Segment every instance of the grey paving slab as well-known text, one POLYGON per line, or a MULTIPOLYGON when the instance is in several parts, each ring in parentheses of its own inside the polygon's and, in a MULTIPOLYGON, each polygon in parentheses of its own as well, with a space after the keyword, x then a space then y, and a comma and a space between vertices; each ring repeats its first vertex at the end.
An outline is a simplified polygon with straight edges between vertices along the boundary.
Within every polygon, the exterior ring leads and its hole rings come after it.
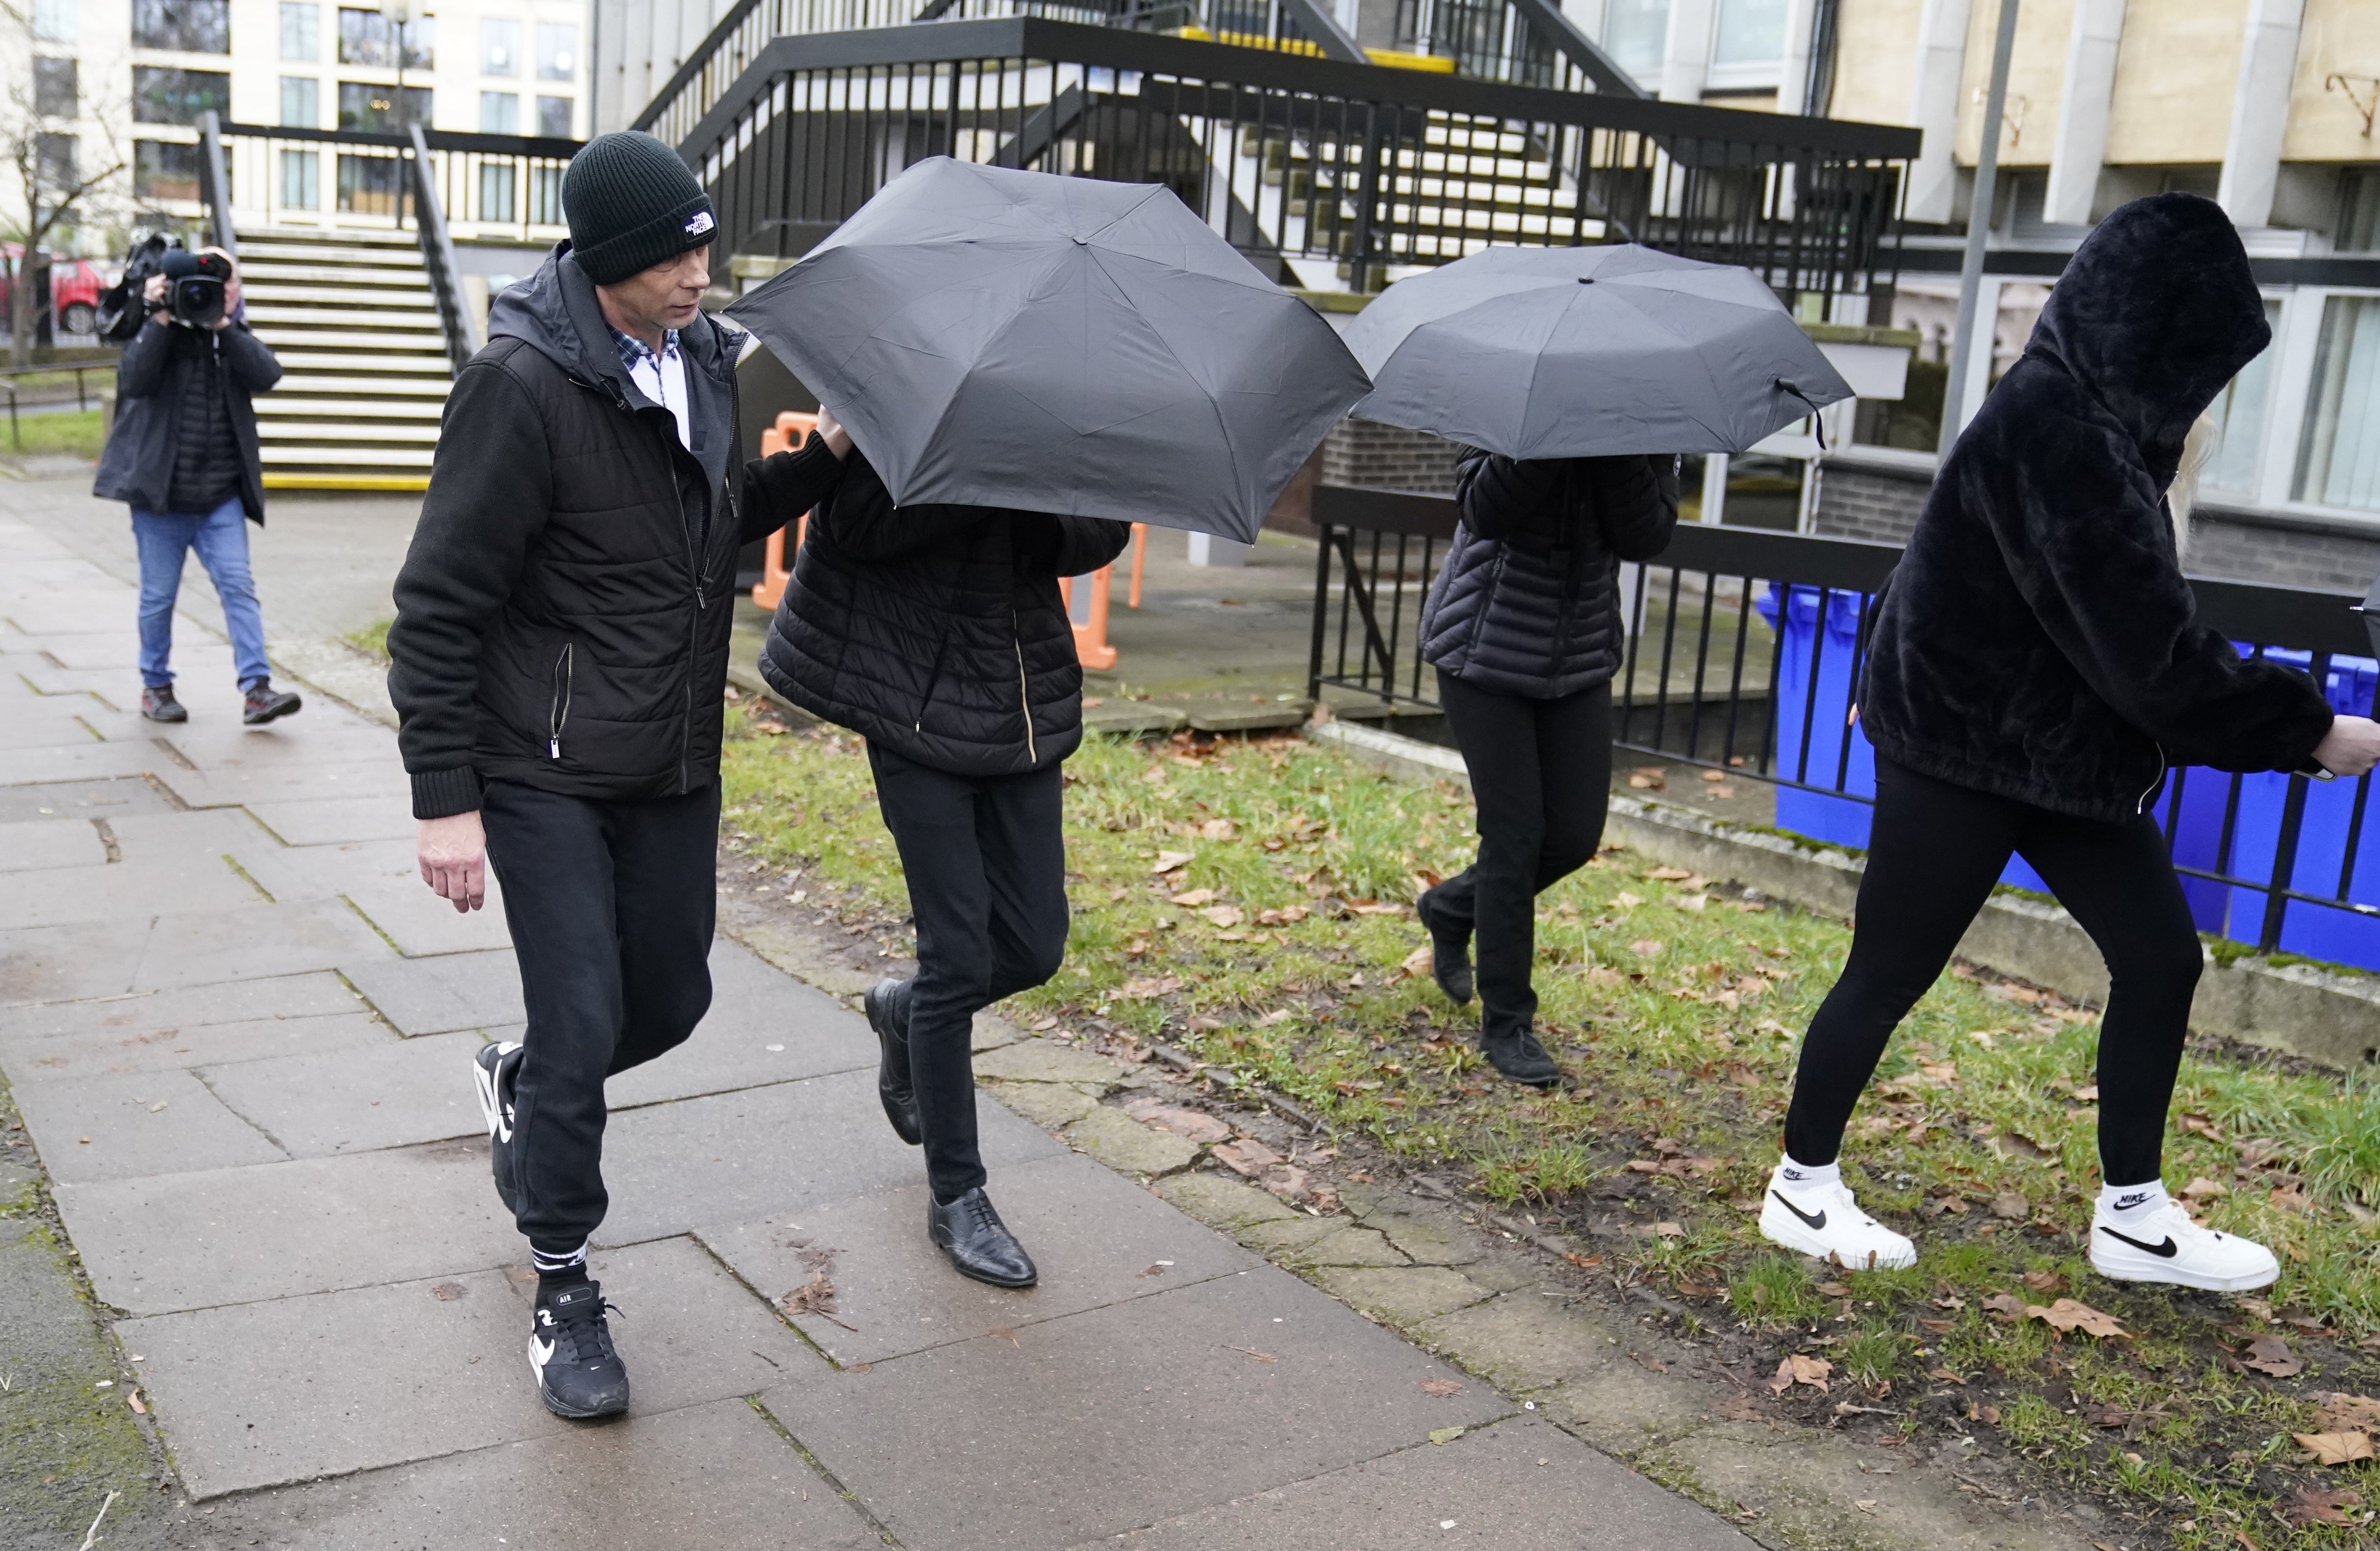
MULTIPOLYGON (((286 901, 338 898, 367 878, 397 878, 428 895, 427 887, 420 882, 414 840, 346 841, 322 844, 289 845, 265 827, 246 808, 203 811, 182 818, 223 818, 248 827, 227 848, 234 859, 273 898, 286 901)), ((451 914, 451 903, 437 902, 451 914)))
POLYGON ((15 1003, 58 1001, 122 995, 133 990, 141 953, 155 927, 152 919, 145 917, 128 922, 99 922, 0 932, 0 1009, 15 1003))
POLYGON ((411 816, 409 796, 399 794, 369 796, 255 800, 247 805, 249 811, 277 836, 292 846, 412 837, 418 826, 411 816))
POLYGON ((392 876, 383 871, 357 876, 341 893, 408 958, 503 949, 511 946, 503 910, 502 892, 492 868, 487 873, 487 901, 480 910, 456 912, 451 902, 435 895, 419 877, 417 868, 409 866, 402 875, 392 876))
POLYGON ((203 1068, 200 1074, 222 1103, 297 1157, 321 1157, 485 1133, 471 1079, 470 1056, 483 1042, 479 1033, 464 1033, 406 1040, 383 1029, 379 1042, 203 1068))
POLYGON ((377 759, 395 763, 399 758, 394 733, 332 708, 310 702, 298 716, 254 729, 237 724, 189 725, 161 735, 184 760, 202 770, 260 769, 354 763, 377 759))
MULTIPOLYGON (((194 1498, 401 1462, 574 1430, 542 1408, 524 1356, 535 1285, 494 1270, 126 1321, 116 1327, 119 1339, 143 1356, 150 1398, 177 1469, 194 1498)), ((612 1319, 615 1343, 629 1371, 634 1408, 655 1412, 775 1387, 791 1395, 832 1372, 789 1329, 690 1242, 679 1238, 601 1255, 593 1272, 625 1312, 612 1319)))
POLYGON ((1468 1433, 1442 1447, 1426 1444, 1123 1534, 1082 1544, 1129 1551, 1408 1551, 1527 1545, 1574 1551, 1754 1551, 1756 1544, 1709 1512, 1622 1467, 1544 1421, 1516 1419, 1468 1433))
MULTIPOLYGON (((225 806, 275 800, 318 800, 329 797, 387 797, 409 793, 409 780, 397 761, 383 758, 350 759, 339 762, 191 770, 161 759, 153 774, 191 807, 225 806)), ((101 749, 120 745, 94 745, 101 749)))
POLYGON ((286 1056, 363 1052, 395 1040, 394 1031, 364 1011, 156 1028, 131 1035, 114 1031, 38 1035, 0 1035, 0 1065, 17 1081, 208 1067, 286 1056))
POLYGON ((883 1543, 747 1402, 732 1398, 661 1412, 639 1411, 620 1421, 267 1493, 218 1505, 219 1533, 284 1551, 393 1551, 396 1548, 494 1546, 565 1551, 674 1551, 779 1547, 790 1551, 882 1551, 883 1543))
POLYGON ((30 873, 0 873, 0 931, 22 927, 117 921, 183 911, 215 912, 258 903, 265 898, 218 854, 108 865, 103 855, 101 865, 30 873))
POLYGON ((403 1035, 417 1036, 521 1023, 526 1015, 516 959, 508 947, 501 951, 407 960, 385 954, 370 955, 342 966, 355 987, 403 1035))
POLYGON ((1430 1430, 1490 1422, 1510 1408, 1475 1382, 1447 1398, 1426 1395, 1420 1383, 1463 1377, 1286 1274, 1264 1267, 1156 1296, 1067 1316, 766 1393, 769 1409, 913 1551, 1061 1546, 1115 1533, 1344 1467, 1425 1441, 1430 1430))
POLYGON ((110 715, 87 697, 79 706, 70 697, 43 697, 28 695, 6 703, 6 714, 0 717, 0 749, 11 750, 60 746, 85 746, 101 741, 106 734, 91 720, 110 715))
MULTIPOLYGON (((627 1110, 612 1116, 605 1138, 605 1175, 611 1188, 611 1212, 596 1237, 598 1243, 621 1243, 687 1230, 699 1223, 750 1221, 772 1213, 880 1191, 923 1178, 922 1153, 899 1142, 882 1115, 873 1068, 627 1110)), ((994 1105, 984 1104, 980 1115, 981 1151, 997 1184, 999 1169, 1062 1150, 1047 1133, 994 1105)))
POLYGON ((0 750, 0 785, 67 782, 87 780, 142 775, 151 771, 174 769, 171 759, 151 744, 87 742, 79 745, 0 750))
POLYGON ((1003 1169, 990 1188, 1002 1215, 1031 1252, 1042 1275, 1038 1288, 1019 1292, 990 1288, 956 1276, 926 1237, 927 1188, 922 1182, 871 1196, 813 1206, 697 1235, 765 1297, 779 1298, 823 1272, 835 1288, 834 1321, 815 1314, 793 1316, 804 1333, 838 1363, 874 1362, 1154 1294, 1259 1265, 1248 1253, 1094 1161, 1069 1154, 1003 1169))
POLYGON ((42 639, 42 649, 61 666, 69 669, 131 669, 139 667, 140 648, 137 629, 120 629, 69 635, 51 635, 42 639))
POLYGON ((709 961, 714 988, 711 1007, 688 1041, 666 1055, 609 1080, 606 1098, 613 1109, 820 1074, 874 1067, 880 1052, 862 1016, 773 968, 732 939, 716 939, 709 961))
POLYGON ((135 1314, 162 1313, 444 1275, 508 1264, 521 1254, 521 1240, 495 1197, 484 1138, 226 1169, 58 1186, 55 1198, 100 1299, 135 1314))
POLYGON ((360 1006, 355 995, 334 973, 318 972, 202 984, 85 1000, 64 1000, 31 1006, 0 1007, 0 1039, 67 1034, 136 1035, 202 1025, 281 1017, 290 1018, 355 1012, 360 1006))
POLYGON ((85 821, 69 818, 35 819, 0 824, 0 872, 66 868, 102 865, 106 862, 106 847, 97 830, 85 821))
POLYGON ((50 783, 0 786, 0 822, 55 818, 115 819, 136 813, 175 812, 175 806, 163 791, 138 776, 50 783))
POLYGON ((223 1104, 193 1072, 177 1071, 17 1082, 14 1099, 54 1181, 62 1184, 117 1180, 191 1169, 225 1169, 282 1160, 285 1151, 223 1104))
POLYGON ((143 951, 135 984, 138 989, 207 983, 252 975, 280 975, 379 962, 391 951, 368 924, 342 901, 260 903, 207 914, 162 915, 143 951))
POLYGON ((240 853, 265 848, 281 849, 276 840, 242 808, 140 812, 106 820, 123 866, 205 858, 221 868, 227 854, 247 864, 240 853))

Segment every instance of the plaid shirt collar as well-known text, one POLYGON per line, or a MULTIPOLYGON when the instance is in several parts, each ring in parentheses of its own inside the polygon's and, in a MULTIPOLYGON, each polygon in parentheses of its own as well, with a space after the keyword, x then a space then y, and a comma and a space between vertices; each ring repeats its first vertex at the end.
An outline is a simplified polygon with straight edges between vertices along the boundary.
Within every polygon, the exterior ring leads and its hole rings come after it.
POLYGON ((650 358, 656 362, 677 350, 679 344, 679 331, 673 329, 665 330, 662 348, 657 351, 641 340, 613 327, 612 333, 619 357, 624 367, 632 373, 640 361, 650 358))

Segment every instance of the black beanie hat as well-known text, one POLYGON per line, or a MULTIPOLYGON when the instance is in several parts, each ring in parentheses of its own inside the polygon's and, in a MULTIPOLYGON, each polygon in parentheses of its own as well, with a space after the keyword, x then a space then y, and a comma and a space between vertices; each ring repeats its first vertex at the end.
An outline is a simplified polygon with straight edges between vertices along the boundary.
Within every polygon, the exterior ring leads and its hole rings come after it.
POLYGON ((570 162, 563 180, 563 201, 577 261, 596 285, 611 285, 689 250, 709 245, 716 236, 716 218, 710 200, 677 153, 654 136, 638 131, 616 131, 599 136, 583 146, 570 162))

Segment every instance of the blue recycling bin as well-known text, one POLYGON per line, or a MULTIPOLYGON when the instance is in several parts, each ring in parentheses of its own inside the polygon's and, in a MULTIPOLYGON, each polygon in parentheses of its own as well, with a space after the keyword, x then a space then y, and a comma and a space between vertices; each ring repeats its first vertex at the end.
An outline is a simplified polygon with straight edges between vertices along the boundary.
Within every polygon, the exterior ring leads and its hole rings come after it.
MULTIPOLYGON (((1848 713, 1855 699, 1852 673, 1858 645, 1861 595, 1840 590, 1828 592, 1823 630, 1819 620, 1822 588, 1793 584, 1781 589, 1770 582, 1754 605, 1783 639, 1773 693, 1776 737, 1770 771, 1783 782, 1800 782, 1821 792, 1779 783, 1775 794, 1778 829, 1856 850, 1869 843, 1875 786, 1875 749, 1848 713)), ((2020 858, 2012 856, 1999 881, 2046 893, 2048 886, 2020 858)))

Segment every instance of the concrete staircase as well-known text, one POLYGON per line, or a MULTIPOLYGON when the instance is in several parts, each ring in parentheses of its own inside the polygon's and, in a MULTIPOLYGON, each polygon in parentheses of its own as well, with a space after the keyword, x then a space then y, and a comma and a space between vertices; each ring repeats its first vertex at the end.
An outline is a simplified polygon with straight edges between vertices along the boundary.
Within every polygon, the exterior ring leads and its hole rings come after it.
POLYGON ((240 231, 239 253, 249 325, 280 358, 285 372, 276 389, 255 398, 264 482, 272 490, 419 491, 427 485, 451 370, 431 285, 417 241, 409 233, 279 229, 240 231))

